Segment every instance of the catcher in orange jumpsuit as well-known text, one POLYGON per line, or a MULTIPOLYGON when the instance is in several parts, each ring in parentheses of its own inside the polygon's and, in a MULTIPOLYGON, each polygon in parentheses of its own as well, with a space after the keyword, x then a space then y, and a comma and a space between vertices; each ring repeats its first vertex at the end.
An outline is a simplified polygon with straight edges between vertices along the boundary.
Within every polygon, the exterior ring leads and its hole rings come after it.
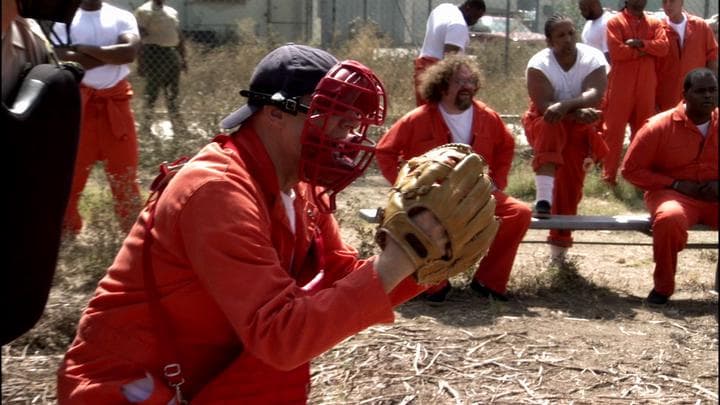
MULTIPOLYGON (((506 301, 505 291, 518 247, 528 228, 531 220, 531 213, 526 204, 509 196, 502 191, 506 187, 514 150, 514 140, 497 113, 473 98, 479 87, 480 72, 474 62, 466 56, 456 55, 444 59, 429 69, 421 86, 422 93, 428 103, 411 111, 395 123, 377 143, 377 163, 383 175, 391 184, 395 182, 399 170, 404 162, 437 146, 449 143, 468 143, 475 152, 482 156, 489 167, 489 174, 496 188, 493 194, 496 200, 495 215, 501 219, 501 225, 487 255, 481 261, 471 284, 473 289, 484 296, 506 301)), ((443 301, 451 286, 445 281, 427 290, 427 298, 433 301, 443 301)))
MULTIPOLYGON (((548 47, 535 54, 528 62, 526 74, 530 108, 522 117, 525 133, 534 153, 532 165, 536 175, 536 197, 534 216, 545 219, 551 214, 575 215, 581 198, 585 173, 592 165, 593 161, 599 159, 608 151, 597 128, 601 114, 597 108, 605 91, 607 62, 601 51, 590 46, 575 42, 576 32, 572 20, 566 16, 555 15, 546 21, 545 30, 548 47)), ((554 260, 563 260, 567 250, 572 244, 571 232, 566 230, 551 230, 548 240, 551 244, 551 254, 554 260)))
POLYGON ((134 60, 140 45, 140 37, 136 21, 131 13, 98 0, 83 0, 70 26, 70 43, 77 44, 70 47, 62 45, 68 41, 65 24, 56 24, 53 28, 61 43, 56 49, 60 59, 78 62, 86 69, 81 88, 83 106, 81 130, 72 187, 64 222, 65 231, 76 234, 82 230, 83 222, 78 209, 78 202, 94 164, 99 161, 103 162, 114 199, 114 208, 123 232, 128 232, 142 206, 137 180, 138 146, 134 119, 130 104, 133 89, 126 78, 130 71, 128 64, 134 60))
POLYGON ((631 139, 647 119, 655 113, 655 91, 657 86, 656 65, 657 58, 667 55, 669 47, 668 40, 659 20, 644 14, 646 0, 626 0, 624 9, 608 21, 607 26, 608 45, 612 69, 610 73, 607 92, 607 104, 604 113, 605 124, 604 135, 609 151, 603 160, 603 180, 609 184, 615 185, 621 157, 626 125, 630 123, 631 139))
POLYGON ((683 0, 663 0, 662 5, 665 15, 661 21, 669 41, 669 53, 664 57, 658 58, 656 68, 658 80, 658 85, 656 91, 656 102, 658 111, 664 111, 674 107, 682 100, 683 86, 683 80, 687 73, 696 68, 705 67, 717 73, 718 48, 714 33, 705 20, 683 11, 683 0))
MULTIPOLYGON (((257 65, 248 90, 241 91, 250 101, 222 121, 225 128, 241 127, 229 135, 220 135, 178 170, 179 163, 165 167, 152 186, 156 193, 138 219, 81 318, 76 337, 58 371, 58 400, 60 404, 166 404, 184 399, 196 404, 230 404, 305 403, 308 395, 311 359, 372 324, 394 320, 393 306, 423 291, 409 276, 417 269, 400 245, 389 238, 382 254, 360 261, 355 250, 342 242, 337 222, 329 212, 334 208, 334 195, 360 174, 371 160, 374 149, 365 132, 369 125, 379 125, 384 120, 385 98, 381 83, 370 70, 354 61, 340 62, 323 50, 290 43, 271 52, 257 65)), ((425 211, 412 219, 443 247, 448 239, 440 223, 425 211)))
POLYGON ((653 252, 655 264, 654 275, 654 287, 647 298, 648 303, 665 304, 675 289, 674 279, 677 266, 677 256, 687 242, 689 228, 699 223, 718 229, 718 178, 718 85, 715 73, 703 67, 689 72, 684 81, 684 102, 651 118, 631 143, 624 160, 622 174, 630 182, 645 191, 644 199, 652 218, 653 252))

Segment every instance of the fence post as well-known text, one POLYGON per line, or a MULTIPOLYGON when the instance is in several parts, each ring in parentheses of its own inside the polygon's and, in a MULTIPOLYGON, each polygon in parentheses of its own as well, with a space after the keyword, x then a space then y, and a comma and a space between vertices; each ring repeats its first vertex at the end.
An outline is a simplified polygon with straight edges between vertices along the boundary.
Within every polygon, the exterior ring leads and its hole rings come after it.
POLYGON ((265 14, 266 20, 266 24, 267 34, 269 35, 272 31, 271 32, 272 16, 271 14, 272 10, 271 0, 267 0, 266 3, 266 10, 265 14))
POLYGON ((705 0, 704 3, 703 19, 704 18, 706 19, 709 18, 709 0, 705 0))
POLYGON ((506 24, 505 31, 504 56, 504 72, 506 76, 509 72, 509 58, 510 26, 510 0, 506 0, 506 24))

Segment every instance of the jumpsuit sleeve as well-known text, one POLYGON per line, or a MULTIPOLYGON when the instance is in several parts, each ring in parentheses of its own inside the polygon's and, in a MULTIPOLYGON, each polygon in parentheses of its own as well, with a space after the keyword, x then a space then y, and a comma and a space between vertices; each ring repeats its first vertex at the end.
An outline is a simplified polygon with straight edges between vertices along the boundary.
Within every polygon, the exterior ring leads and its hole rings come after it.
POLYGON ((660 131, 652 125, 651 120, 640 129, 628 148, 623 162, 622 175, 625 179, 637 187, 644 190, 650 190, 666 188, 670 186, 674 180, 672 177, 657 172, 653 170, 654 162, 661 146, 660 131))
MULTIPOLYGON (((247 182, 209 181, 198 188, 183 206, 178 226, 192 267, 206 291, 226 317, 247 350, 265 363, 281 370, 289 370, 304 364, 348 337, 376 323, 394 321, 394 315, 388 298, 371 262, 364 262, 329 287, 313 293, 305 292, 285 271, 270 239, 270 219, 254 188, 247 182)), ((350 258, 339 259, 330 266, 336 266, 351 262, 350 258)))
POLYGON ((379 168, 382 174, 390 184, 394 184, 397 178, 399 171, 399 166, 405 152, 404 144, 403 140, 407 137, 407 133, 404 129, 404 119, 400 119, 381 137, 376 148, 376 160, 379 168))
POLYGON ((658 21, 650 20, 650 28, 653 33, 653 38, 649 40, 643 40, 644 45, 642 49, 647 54, 657 57, 663 57, 667 55, 669 51, 669 42, 666 33, 661 24, 658 21))
POLYGON ((508 181, 508 177, 514 154, 515 142, 513 137, 508 130, 501 118, 496 114, 494 114, 495 128, 495 139, 499 140, 494 149, 494 156, 491 158, 493 163, 490 168, 490 175, 495 185, 499 190, 503 190, 507 187, 508 181))
POLYGON ((706 62, 716 61, 718 58, 718 44, 715 36, 711 29, 707 24, 703 24, 703 28, 705 39, 707 45, 706 50, 706 62))
POLYGON ((624 43, 625 39, 623 35, 623 28, 624 22, 618 18, 613 18, 607 22, 607 33, 606 33, 608 45, 608 50, 613 63, 621 61, 629 61, 639 58, 639 52, 624 43))

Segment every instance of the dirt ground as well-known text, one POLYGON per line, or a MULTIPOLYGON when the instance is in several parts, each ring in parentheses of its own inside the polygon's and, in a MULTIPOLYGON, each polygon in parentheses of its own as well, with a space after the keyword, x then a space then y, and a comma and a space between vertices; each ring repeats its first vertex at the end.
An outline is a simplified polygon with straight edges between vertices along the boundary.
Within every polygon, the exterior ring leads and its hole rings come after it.
MULTIPOLYGON (((510 302, 502 303, 477 297, 467 286, 471 276, 464 274, 452 279, 453 291, 443 305, 430 305, 419 297, 397 308, 395 324, 377 325, 350 338, 314 361, 310 404, 519 404, 718 404, 718 294, 712 290, 718 259, 718 250, 685 250, 679 257, 676 293, 667 307, 649 307, 642 301, 652 287, 652 248, 632 244, 652 241, 646 236, 629 232, 576 232, 576 241, 614 241, 622 245, 575 245, 565 266, 549 265, 545 243, 522 243, 509 286, 510 302)), ((55 332, 43 326, 49 318, 65 316, 71 319, 79 314, 87 297, 72 297, 54 289, 44 320, 33 330, 13 344, 3 347, 2 404, 54 404, 54 371, 65 347, 52 339, 55 332)), ((338 216, 347 240, 365 255, 373 253, 373 227, 357 218, 357 209, 382 206, 387 185, 372 171, 340 196, 338 216)), ((692 234, 692 242, 717 242, 717 232, 701 232, 692 234)), ((543 241, 545 231, 530 231, 525 240, 543 241)))

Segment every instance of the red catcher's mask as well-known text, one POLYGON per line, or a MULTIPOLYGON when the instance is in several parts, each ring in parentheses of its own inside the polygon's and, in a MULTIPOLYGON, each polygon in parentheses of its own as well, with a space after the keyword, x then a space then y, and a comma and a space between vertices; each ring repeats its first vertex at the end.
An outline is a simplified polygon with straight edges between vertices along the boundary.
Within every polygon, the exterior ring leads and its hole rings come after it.
POLYGON ((375 153, 375 143, 367 137, 367 131, 370 125, 382 125, 385 119, 387 102, 384 88, 381 82, 370 69, 358 62, 351 60, 346 60, 335 65, 317 85, 313 94, 301 137, 301 155, 299 172, 302 180, 314 187, 313 195, 314 201, 320 211, 326 213, 335 211, 335 196, 364 172, 370 163, 375 153))

